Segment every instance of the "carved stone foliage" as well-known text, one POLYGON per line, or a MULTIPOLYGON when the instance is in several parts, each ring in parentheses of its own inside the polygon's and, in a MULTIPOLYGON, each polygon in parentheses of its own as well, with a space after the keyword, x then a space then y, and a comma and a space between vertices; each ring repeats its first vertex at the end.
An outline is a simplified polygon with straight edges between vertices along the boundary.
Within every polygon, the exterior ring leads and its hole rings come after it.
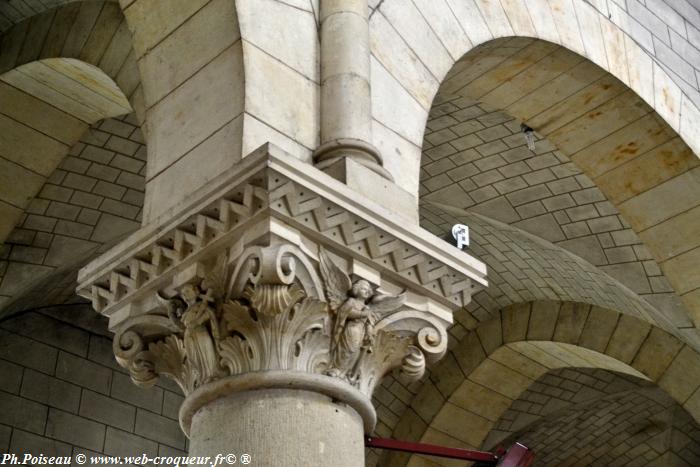
POLYGON ((324 375, 342 380, 355 387, 369 397, 383 375, 399 366, 407 378, 421 378, 427 359, 438 359, 446 350, 447 338, 443 323, 429 314, 406 307, 404 294, 393 296, 380 293, 365 279, 354 281, 321 249, 318 261, 312 261, 299 247, 284 243, 265 247, 251 247, 236 256, 225 250, 204 265, 204 276, 180 286, 171 298, 158 293, 159 307, 149 314, 130 318, 117 330, 114 340, 114 351, 120 364, 129 370, 134 381, 142 385, 152 385, 161 374, 173 378, 187 395, 199 387, 223 377, 268 370, 284 370, 324 375))

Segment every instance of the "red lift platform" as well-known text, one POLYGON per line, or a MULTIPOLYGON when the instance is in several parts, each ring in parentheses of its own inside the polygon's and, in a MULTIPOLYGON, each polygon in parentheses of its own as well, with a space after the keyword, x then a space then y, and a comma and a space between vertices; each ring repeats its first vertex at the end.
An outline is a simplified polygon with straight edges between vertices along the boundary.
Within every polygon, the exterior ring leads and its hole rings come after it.
POLYGON ((534 460, 534 452, 518 442, 506 450, 503 449, 495 453, 454 448, 429 444, 394 440, 390 439, 370 437, 365 438, 366 447, 406 452, 476 462, 475 466, 484 467, 488 466, 505 467, 530 467, 534 460))

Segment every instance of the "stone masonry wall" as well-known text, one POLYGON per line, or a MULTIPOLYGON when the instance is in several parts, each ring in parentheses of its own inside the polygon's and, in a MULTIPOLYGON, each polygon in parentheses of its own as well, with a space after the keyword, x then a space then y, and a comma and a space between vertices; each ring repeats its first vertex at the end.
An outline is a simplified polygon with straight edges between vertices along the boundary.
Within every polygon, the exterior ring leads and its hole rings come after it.
POLYGON ((91 251, 139 227, 144 196, 144 178, 146 163, 146 147, 139 127, 133 114, 122 118, 101 121, 89 128, 50 177, 38 195, 30 203, 19 224, 11 233, 4 245, 0 246, 0 305, 9 300, 25 287, 56 268, 69 265, 91 251))
POLYGON ((668 395, 658 388, 631 377, 603 370, 574 368, 554 370, 541 377, 503 414, 484 445, 487 450, 498 444, 509 445, 518 440, 537 452, 535 466, 575 464, 579 465, 640 466, 644 465, 693 466, 700 464, 700 427, 668 395))
MULTIPOLYGON (((32 312, 0 322, 0 442, 0 452, 72 456, 82 452, 88 455, 98 453, 114 456, 140 455, 157 456, 182 456, 186 449, 186 438, 181 432, 177 418, 179 406, 183 398, 177 386, 166 382, 149 389, 139 389, 116 363, 112 351, 111 339, 106 336, 106 323, 100 319, 96 325, 78 327, 44 313, 32 312)), ((64 309, 61 316, 75 318, 85 315, 84 322, 96 321, 97 316, 87 304, 64 309)))

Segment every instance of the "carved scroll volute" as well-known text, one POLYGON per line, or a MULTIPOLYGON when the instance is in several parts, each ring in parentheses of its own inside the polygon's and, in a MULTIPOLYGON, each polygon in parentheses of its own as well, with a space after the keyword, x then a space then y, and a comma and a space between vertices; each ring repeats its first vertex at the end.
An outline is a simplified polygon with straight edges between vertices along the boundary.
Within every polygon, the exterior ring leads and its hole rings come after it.
POLYGON ((416 379, 423 375, 427 361, 437 360, 447 351, 447 335, 442 321, 425 312, 411 309, 405 303, 405 294, 391 295, 380 293, 367 280, 352 281, 322 249, 319 256, 320 278, 309 258, 295 245, 278 244, 267 247, 251 247, 240 252, 236 261, 231 264, 228 255, 222 255, 204 267, 208 271, 203 279, 191 281, 177 288, 177 295, 167 299, 158 294, 162 306, 150 314, 131 319, 115 334, 114 351, 120 364, 129 370, 134 381, 141 385, 154 384, 160 374, 173 378, 187 395, 201 386, 221 378, 256 371, 279 370, 321 374, 343 381, 370 397, 376 385, 385 374, 398 367, 407 378, 416 379))

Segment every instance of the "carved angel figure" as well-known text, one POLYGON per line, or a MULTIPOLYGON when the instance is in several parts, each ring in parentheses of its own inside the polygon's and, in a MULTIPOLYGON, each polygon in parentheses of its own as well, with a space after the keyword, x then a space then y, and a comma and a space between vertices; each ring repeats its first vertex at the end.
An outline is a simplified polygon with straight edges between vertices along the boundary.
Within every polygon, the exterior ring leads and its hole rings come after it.
POLYGON ((188 364, 198 375, 195 386, 205 384, 218 376, 221 372, 218 362, 218 354, 214 343, 220 339, 219 324, 212 304, 214 300, 210 288, 203 294, 198 287, 192 284, 185 284, 180 291, 181 300, 177 299, 166 300, 158 296, 166 307, 170 319, 184 331, 183 340, 184 349, 188 364))
POLYGON ((320 269, 324 282, 326 295, 334 318, 332 330, 330 350, 330 366, 326 373, 331 376, 344 378, 354 384, 359 378, 358 369, 361 358, 373 350, 375 334, 374 327, 382 314, 397 310, 404 304, 405 294, 394 296, 376 293, 368 281, 360 279, 353 284, 349 276, 330 260, 323 249, 320 254, 320 269))

